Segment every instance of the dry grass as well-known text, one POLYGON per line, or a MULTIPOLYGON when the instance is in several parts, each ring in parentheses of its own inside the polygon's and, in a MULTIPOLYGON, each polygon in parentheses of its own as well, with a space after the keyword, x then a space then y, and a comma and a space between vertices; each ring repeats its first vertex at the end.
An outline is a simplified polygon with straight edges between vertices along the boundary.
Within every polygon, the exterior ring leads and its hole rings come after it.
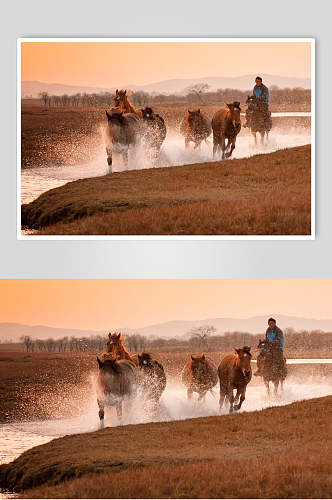
POLYGON ((56 486, 44 486, 26 491, 22 498, 331 498, 332 482, 330 457, 331 444, 324 444, 322 448, 319 444, 306 446, 302 450, 307 459, 299 459, 299 452, 287 449, 275 455, 269 454, 263 457, 216 460, 182 465, 171 465, 153 466, 148 468, 127 470, 116 474, 103 473, 98 475, 94 474, 66 482, 56 486))
POLYGON ((289 234, 310 235, 310 145, 242 159, 236 159, 226 162, 205 163, 175 167, 123 172, 96 178, 79 180, 49 191, 30 204, 22 206, 22 225, 37 229, 43 228, 40 234, 220 234, 254 235, 265 234, 289 234))
POLYGON ((34 489, 25 492, 24 498, 198 498, 247 497, 298 498, 329 497, 331 493, 332 411, 332 397, 326 397, 248 413, 171 422, 152 423, 111 428, 92 433, 64 437, 28 451, 10 464, 0 467, 0 485, 6 488, 20 490, 34 489))

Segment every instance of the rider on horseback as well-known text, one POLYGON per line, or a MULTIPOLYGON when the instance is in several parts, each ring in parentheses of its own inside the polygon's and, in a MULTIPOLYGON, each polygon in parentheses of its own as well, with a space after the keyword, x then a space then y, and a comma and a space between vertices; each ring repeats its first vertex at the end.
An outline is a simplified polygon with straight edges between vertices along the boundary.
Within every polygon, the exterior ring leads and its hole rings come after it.
MULTIPOLYGON (((283 352, 284 340, 284 335, 281 329, 276 326, 276 320, 272 317, 268 319, 268 327, 266 331, 265 340, 267 344, 267 348, 276 364, 281 368, 284 364, 284 356, 283 352)), ((255 376, 261 376, 264 367, 264 363, 266 358, 265 350, 259 354, 257 358, 257 366, 258 370, 256 371, 255 376)))
POLYGON ((248 96, 247 102, 248 104, 248 108, 246 112, 246 122, 243 127, 250 127, 252 115, 255 110, 259 111, 263 116, 269 116, 269 103, 270 97, 268 88, 262 83, 262 78, 258 75, 255 80, 255 85, 253 89, 253 97, 248 96))

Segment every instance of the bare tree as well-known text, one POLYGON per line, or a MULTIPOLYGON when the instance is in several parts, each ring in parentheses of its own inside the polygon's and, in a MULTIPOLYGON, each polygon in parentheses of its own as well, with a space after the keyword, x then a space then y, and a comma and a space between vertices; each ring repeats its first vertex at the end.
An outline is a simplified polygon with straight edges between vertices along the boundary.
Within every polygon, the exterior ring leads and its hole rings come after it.
POLYGON ((210 86, 209 84, 205 83, 201 82, 203 83, 198 83, 190 86, 186 89, 188 94, 194 95, 198 101, 199 102, 205 105, 205 101, 203 99, 204 94, 209 90, 210 86))
POLYGON ((23 336, 19 338, 25 346, 26 347, 26 351, 29 352, 30 349, 32 344, 32 338, 29 336, 23 336))
POLYGON ((217 332, 217 329, 212 325, 202 325, 204 326, 196 327, 192 328, 189 333, 191 336, 191 338, 197 339, 199 343, 199 345, 205 348, 209 347, 208 346, 208 339, 209 337, 217 332))

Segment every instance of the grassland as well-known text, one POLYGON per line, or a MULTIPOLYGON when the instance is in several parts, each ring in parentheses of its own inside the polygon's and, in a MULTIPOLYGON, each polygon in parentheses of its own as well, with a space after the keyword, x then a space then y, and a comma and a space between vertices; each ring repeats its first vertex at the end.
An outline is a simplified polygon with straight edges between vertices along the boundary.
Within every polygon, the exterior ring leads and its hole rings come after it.
POLYGON ((153 235, 164 234, 184 235, 193 234, 248 235, 310 235, 310 165, 311 149, 309 145, 243 159, 236 159, 226 162, 218 162, 117 173, 100 177, 75 181, 42 194, 38 199, 22 207, 22 226, 40 230, 40 234, 62 235, 67 234, 94 235, 149 234, 153 235))
POLYGON ((332 397, 325 397, 255 412, 171 422, 153 423, 111 428, 96 432, 64 437, 25 452, 12 463, 0 467, 0 487, 21 491, 22 498, 330 498, 332 489, 331 461, 332 443, 332 397))

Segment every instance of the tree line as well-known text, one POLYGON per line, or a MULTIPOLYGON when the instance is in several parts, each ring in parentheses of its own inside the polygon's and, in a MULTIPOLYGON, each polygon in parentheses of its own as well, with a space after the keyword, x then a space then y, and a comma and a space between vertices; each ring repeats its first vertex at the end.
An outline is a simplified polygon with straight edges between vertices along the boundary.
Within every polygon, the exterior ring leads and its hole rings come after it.
MULTIPOLYGON (((212 325, 205 325, 192 329, 181 338, 171 338, 167 339, 154 336, 148 337, 137 333, 123 334, 125 345, 128 350, 133 353, 148 350, 186 350, 190 349, 210 352, 217 351, 230 351, 235 347, 246 345, 256 348, 260 339, 265 335, 261 333, 252 333, 235 331, 218 334, 216 328, 212 325)), ((107 336, 97 335, 89 337, 66 337, 58 339, 33 339, 29 336, 20 337, 21 342, 27 352, 51 352, 55 353, 72 352, 102 352, 106 349, 107 336)), ((292 328, 286 328, 284 332, 285 336, 285 347, 301 351, 307 351, 319 349, 332 350, 332 332, 324 332, 320 330, 306 331, 297 331, 292 328)))
MULTIPOLYGON (((168 103, 186 103, 202 105, 207 105, 220 104, 220 102, 226 102, 239 101, 243 103, 252 92, 251 90, 244 91, 228 88, 211 91, 209 85, 204 83, 190 86, 186 90, 184 95, 173 94, 168 95, 153 93, 149 93, 142 91, 134 91, 130 93, 130 99, 134 106, 141 106, 168 103)), ((88 93, 79 93, 72 95, 65 94, 61 95, 51 95, 46 92, 40 92, 39 98, 45 106, 78 107, 109 107, 113 105, 114 99, 114 93, 110 92, 86 94, 88 93)), ((270 88, 271 101, 275 104, 311 104, 311 90, 300 88, 288 88, 280 89, 273 84, 270 88)))

